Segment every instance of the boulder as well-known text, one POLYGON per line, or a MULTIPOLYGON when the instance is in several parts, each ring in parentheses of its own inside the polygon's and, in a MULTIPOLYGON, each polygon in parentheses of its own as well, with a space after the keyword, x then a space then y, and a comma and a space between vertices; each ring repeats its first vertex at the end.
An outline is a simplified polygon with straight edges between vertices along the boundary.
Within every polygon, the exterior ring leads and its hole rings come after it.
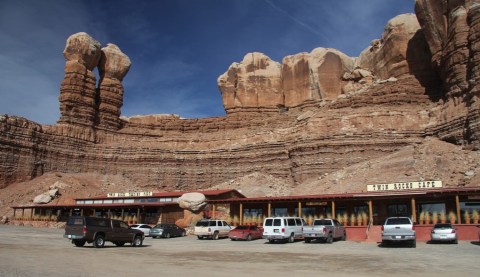
POLYGON ((184 210, 184 216, 182 219, 178 219, 175 223, 177 225, 183 228, 187 228, 190 227, 200 220, 203 219, 203 212, 193 212, 189 210, 184 210))
POLYGON ((52 197, 49 193, 45 193, 38 195, 34 198, 33 203, 36 204, 46 204, 50 202, 53 198, 52 197))
POLYGON ((189 210, 193 212, 200 211, 207 205, 206 198, 202 193, 194 192, 190 193, 186 193, 181 196, 178 200, 179 205, 181 208, 189 210))

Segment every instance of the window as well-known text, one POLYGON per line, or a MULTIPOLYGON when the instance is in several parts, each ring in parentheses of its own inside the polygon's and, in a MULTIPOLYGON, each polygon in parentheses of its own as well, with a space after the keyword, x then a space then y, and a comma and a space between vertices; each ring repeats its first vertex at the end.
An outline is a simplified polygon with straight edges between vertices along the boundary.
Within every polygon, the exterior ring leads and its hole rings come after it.
POLYGON ((104 202, 101 200, 94 200, 94 202, 92 203, 97 204, 101 204, 104 202))
POLYGON ((295 219, 291 218, 287 219, 287 222, 288 226, 296 226, 296 224, 295 219))
POLYGON ((288 216, 288 209, 286 208, 273 208, 273 216, 281 217, 284 216, 288 216))
POLYGON ((480 212, 480 202, 460 202, 460 208, 462 212, 463 212, 467 211, 471 213, 472 212, 475 210, 480 212))
POLYGON ((420 204, 419 207, 418 211, 419 213, 423 212, 427 212, 431 213, 435 212, 437 213, 444 212, 446 211, 446 207, 445 203, 423 203, 425 204, 420 204))
POLYGON ((263 225, 268 226, 272 226, 273 220, 274 219, 266 219, 265 222, 265 224, 263 225))
POLYGON ((274 219, 273 226, 282 226, 281 221, 281 219, 274 219))
POLYGON ((302 226, 303 224, 302 225, 302 220, 300 218, 296 218, 295 221, 297 226, 302 226))
POLYGON ((102 201, 104 202, 102 203, 107 204, 112 204, 113 202, 113 200, 111 199, 106 200, 108 199, 106 199, 102 201))
POLYGON ((407 204, 390 204, 392 205, 388 205, 387 210, 388 208, 388 215, 389 217, 400 216, 409 216, 407 206, 407 204))

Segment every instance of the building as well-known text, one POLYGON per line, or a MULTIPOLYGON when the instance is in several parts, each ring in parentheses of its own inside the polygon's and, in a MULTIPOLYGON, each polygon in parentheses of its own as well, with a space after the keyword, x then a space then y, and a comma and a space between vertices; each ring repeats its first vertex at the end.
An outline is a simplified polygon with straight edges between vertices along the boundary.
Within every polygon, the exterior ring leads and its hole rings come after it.
MULTIPOLYGON (((422 181, 372 185, 368 185, 365 192, 353 193, 308 195, 273 197, 247 197, 235 190, 196 191, 205 194, 208 203, 205 213, 207 217, 224 219, 234 225, 243 224, 262 224, 264 217, 293 215, 302 217, 308 220, 318 217, 334 217, 345 225, 359 229, 366 228, 366 230, 360 230, 360 236, 367 235, 370 229, 382 225, 387 217, 396 216, 409 216, 416 224, 428 226, 436 221, 448 220, 460 225, 478 224, 478 217, 473 219, 473 214, 480 212, 480 187, 458 188, 445 188, 441 181, 422 181)), ((173 223, 184 215, 176 201, 184 192, 136 192, 132 193, 113 193, 99 197, 76 199, 73 205, 56 205, 52 204, 38 205, 14 206, 14 217, 22 219, 48 218, 64 222, 69 215, 82 215, 119 218, 130 222, 140 222, 150 224, 165 222, 173 223)))

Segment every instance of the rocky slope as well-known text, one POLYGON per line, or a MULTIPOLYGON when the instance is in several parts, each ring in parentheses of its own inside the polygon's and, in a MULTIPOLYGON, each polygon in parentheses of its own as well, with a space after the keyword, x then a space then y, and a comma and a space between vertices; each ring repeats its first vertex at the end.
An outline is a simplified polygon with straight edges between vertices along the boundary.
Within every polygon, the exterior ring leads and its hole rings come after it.
POLYGON ((12 203, 27 203, 32 198, 24 191, 54 183, 63 177, 68 185, 64 195, 91 195, 117 190, 186 190, 231 187, 253 196, 363 191, 366 184, 427 179, 442 179, 446 186, 478 186, 477 174, 479 137, 478 80, 480 74, 478 45, 479 5, 471 1, 430 1, 416 0, 416 14, 400 15, 389 21, 380 39, 374 41, 356 58, 349 57, 335 49, 316 48, 310 52, 285 57, 281 63, 273 61, 263 53, 248 53, 240 63, 234 63, 217 79, 227 116, 201 119, 183 119, 174 115, 151 115, 128 118, 119 117, 123 101, 123 87, 121 83, 130 66, 130 60, 117 46, 109 45, 103 48, 86 33, 73 34, 67 41, 64 53, 66 60, 65 75, 60 92, 61 117, 56 125, 43 126, 27 119, 6 115, 0 117, 0 212, 6 212, 12 203), (101 79, 97 88, 92 69, 99 67, 101 79), (106 186, 109 178, 115 178, 121 186, 106 186))

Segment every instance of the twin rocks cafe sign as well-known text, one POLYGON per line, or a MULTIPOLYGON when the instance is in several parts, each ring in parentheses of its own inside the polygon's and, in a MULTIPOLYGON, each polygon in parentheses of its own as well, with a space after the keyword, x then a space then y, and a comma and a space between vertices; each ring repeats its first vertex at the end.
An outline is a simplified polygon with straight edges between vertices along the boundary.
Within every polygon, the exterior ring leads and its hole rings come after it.
POLYGON ((442 181, 420 181, 418 182, 399 182, 397 183, 383 184, 367 185, 367 191, 371 192, 376 191, 394 191, 411 190, 434 189, 443 187, 442 181))

